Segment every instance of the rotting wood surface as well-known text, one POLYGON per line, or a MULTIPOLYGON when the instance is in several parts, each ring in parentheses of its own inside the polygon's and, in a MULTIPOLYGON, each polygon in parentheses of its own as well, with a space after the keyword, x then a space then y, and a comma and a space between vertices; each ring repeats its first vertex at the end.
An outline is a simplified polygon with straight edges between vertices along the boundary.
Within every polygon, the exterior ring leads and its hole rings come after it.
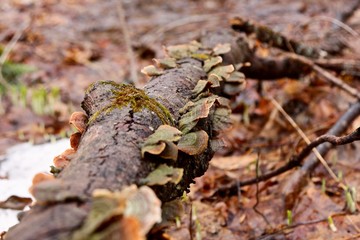
MULTIPOLYGON (((60 174, 61 186, 56 186, 64 197, 63 201, 44 206, 36 206, 23 216, 20 223, 9 230, 5 239, 66 239, 81 225, 89 210, 91 193, 94 189, 103 188, 111 190, 119 190, 126 186, 137 182, 148 175, 154 169, 154 163, 141 159, 140 146, 144 141, 161 123, 157 116, 146 108, 139 112, 133 112, 129 106, 121 109, 115 109, 105 116, 100 116, 89 125, 82 139, 75 158, 71 162, 60 174)), ((193 59, 184 59, 178 68, 168 70, 162 75, 151 80, 144 89, 148 96, 154 98, 168 109, 176 120, 180 117, 178 111, 189 99, 191 92, 198 80, 206 76, 201 67, 201 62, 193 59)), ((206 170, 213 153, 210 147, 198 157, 180 156, 175 166, 184 168, 184 175, 179 187, 175 188, 175 185, 170 183, 163 186, 155 187, 155 191, 161 200, 167 201, 181 195, 195 177, 203 174, 206 170)), ((110 103, 113 85, 97 83, 90 88, 85 97, 83 104, 84 109, 90 117, 95 113, 110 103)), ((204 129, 209 130, 207 125, 204 121, 204 129)))

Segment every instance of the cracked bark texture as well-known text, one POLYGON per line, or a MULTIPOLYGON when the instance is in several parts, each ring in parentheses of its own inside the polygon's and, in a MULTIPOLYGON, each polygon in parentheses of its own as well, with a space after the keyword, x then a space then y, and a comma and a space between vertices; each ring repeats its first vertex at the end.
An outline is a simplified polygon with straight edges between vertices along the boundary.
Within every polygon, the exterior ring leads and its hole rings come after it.
MULTIPOLYGON (((91 195, 94 189, 105 188, 113 191, 138 182, 145 177, 160 163, 159 159, 141 159, 140 146, 149 135, 162 124, 156 114, 145 108, 139 112, 134 112, 129 105, 120 109, 115 109, 106 115, 102 114, 94 121, 90 123, 81 140, 80 145, 74 158, 69 165, 59 175, 53 186, 44 186, 44 189, 53 188, 59 199, 50 204, 42 205, 37 204, 29 211, 24 213, 19 224, 9 229, 5 239, 9 240, 56 239, 69 239, 74 231, 81 226, 91 207, 91 195)), ((163 75, 151 79, 144 89, 147 95, 155 99, 169 110, 176 122, 180 117, 178 111, 187 103, 198 80, 206 78, 206 74, 202 69, 202 63, 194 59, 185 59, 178 61, 179 67, 165 71, 163 75)), ((203 174, 206 170, 214 152, 209 145, 206 151, 200 155, 191 157, 179 152, 179 156, 174 166, 184 168, 184 175, 178 186, 171 183, 153 188, 159 198, 163 201, 168 201, 182 195, 194 178, 203 174)), ((204 46, 212 47, 219 43, 232 43, 232 51, 224 56, 225 62, 230 63, 242 62, 252 54, 244 39, 237 41, 238 34, 230 30, 208 33, 202 40, 204 46)), ((113 84, 96 83, 87 91, 82 106, 89 117, 111 103, 113 84)), ((211 134, 211 126, 207 120, 201 120, 200 128, 211 134)))
MULTIPOLYGON (((141 159, 140 146, 144 141, 161 123, 157 115, 145 108, 139 112, 133 112, 130 106, 119 109, 115 109, 106 115, 102 114, 90 124, 83 136, 75 157, 71 162, 60 174, 58 178, 61 182, 60 190, 65 197, 62 202, 56 202, 44 206, 36 205, 28 212, 24 214, 20 223, 9 230, 5 239, 20 239, 24 240, 37 239, 68 239, 71 235, 82 223, 90 208, 91 200, 91 194, 95 189, 104 188, 114 191, 134 183, 147 176, 159 164, 154 160, 141 159)), ((201 62, 193 59, 185 59, 180 62, 181 67, 169 70, 164 74, 151 80, 144 89, 146 93, 168 108, 176 121, 179 117, 178 110, 186 104, 198 80, 207 76, 201 66, 201 62)), ((184 168, 184 176, 179 185, 170 184, 154 187, 155 192, 162 201, 167 201, 181 195, 195 177, 202 175, 205 171, 212 156, 213 152, 210 147, 201 156, 191 157, 180 154, 179 158, 175 166, 184 168)), ((110 84, 96 83, 88 91, 83 102, 83 107, 89 116, 111 103, 112 90, 114 86, 110 84)), ((204 121, 203 126, 205 131, 209 130, 209 124, 204 121)))

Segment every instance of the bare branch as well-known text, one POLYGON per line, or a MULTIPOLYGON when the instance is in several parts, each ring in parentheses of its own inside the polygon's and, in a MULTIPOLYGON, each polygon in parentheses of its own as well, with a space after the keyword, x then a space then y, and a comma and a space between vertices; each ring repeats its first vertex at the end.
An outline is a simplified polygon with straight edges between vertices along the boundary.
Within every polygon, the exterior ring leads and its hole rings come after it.
MULTIPOLYGON (((334 145, 341 145, 348 144, 352 142, 360 140, 360 128, 357 128, 355 131, 345 136, 339 137, 329 134, 321 136, 316 139, 307 146, 297 155, 292 157, 288 163, 281 167, 275 170, 260 176, 239 182, 240 186, 252 185, 258 182, 269 180, 273 177, 277 176, 290 170, 301 165, 302 161, 309 155, 312 149, 326 142, 328 142, 334 145)), ((348 110, 330 130, 329 133, 338 132, 343 132, 346 128, 356 117, 360 115, 360 102, 357 102, 348 110)), ((221 191, 228 190, 232 191, 236 191, 236 184, 233 184, 230 188, 224 189, 218 189, 221 191)), ((323 156, 328 150, 330 149, 326 149, 327 151, 323 151, 319 150, 319 151, 323 156)), ((317 158, 315 161, 318 163, 317 158)))

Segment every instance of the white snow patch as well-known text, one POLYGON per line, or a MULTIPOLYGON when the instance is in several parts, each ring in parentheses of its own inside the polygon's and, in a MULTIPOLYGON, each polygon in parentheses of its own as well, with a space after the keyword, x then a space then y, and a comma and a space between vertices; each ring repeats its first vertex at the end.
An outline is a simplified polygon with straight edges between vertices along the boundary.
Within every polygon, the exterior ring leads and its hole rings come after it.
MULTIPOLYGON (((62 139, 54 143, 50 143, 39 145, 33 145, 29 143, 26 143, 15 146, 7 150, 5 157, 5 161, 0 162, 0 176, 8 176, 8 179, 0 179, 0 201, 6 200, 9 196, 14 195, 22 197, 31 197, 28 190, 32 183, 32 179, 35 174, 39 172, 49 172, 50 166, 53 165, 52 159, 70 147, 69 144, 69 139, 62 139)), ((0 209, 0 232, 9 230, 8 228, 18 223, 17 214, 20 211, 5 209, 0 209)))

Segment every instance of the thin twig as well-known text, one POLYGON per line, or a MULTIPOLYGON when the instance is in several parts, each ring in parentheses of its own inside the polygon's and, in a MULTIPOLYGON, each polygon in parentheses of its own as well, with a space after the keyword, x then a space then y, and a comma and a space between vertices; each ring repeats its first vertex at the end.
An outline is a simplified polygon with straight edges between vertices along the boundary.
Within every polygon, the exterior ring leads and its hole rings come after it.
POLYGON ((189 228, 190 240, 193 240, 193 233, 194 235, 193 228, 193 204, 191 201, 190 205, 190 209, 189 220, 189 228))
MULTIPOLYGON (((315 139, 314 141, 317 142, 317 145, 310 143, 311 146, 307 145, 301 153, 292 157, 286 164, 279 168, 275 170, 262 175, 256 178, 252 178, 244 181, 240 181, 240 186, 245 186, 254 184, 257 182, 265 181, 288 171, 296 167, 300 166, 302 162, 307 156, 311 151, 308 149, 321 145, 319 148, 319 152, 323 155, 328 151, 332 144, 325 145, 327 144, 320 145, 323 143, 328 141, 325 140, 333 139, 331 141, 337 146, 336 142, 341 144, 342 143, 347 144, 354 141, 357 141, 359 137, 358 135, 360 134, 358 129, 352 133, 348 135, 341 137, 334 136, 333 134, 338 134, 344 131, 355 118, 360 115, 360 102, 358 102, 348 109, 348 110, 329 131, 327 135, 319 137, 323 140, 319 140, 315 139), (353 141, 349 140, 349 136, 352 136, 353 141), (303 153, 303 151, 307 152, 307 154, 303 153)), ((310 162, 306 163, 307 169, 313 169, 318 161, 317 159, 310 162)), ((236 184, 224 189, 218 189, 221 191, 227 190, 234 191, 236 190, 236 184)))
POLYGON ((301 25, 306 25, 310 23, 314 23, 316 21, 321 20, 328 21, 339 27, 343 29, 355 37, 359 37, 359 33, 357 32, 352 28, 350 26, 339 20, 338 19, 327 16, 317 16, 315 17, 310 19, 307 23, 301 25))
POLYGON ((315 65, 316 63, 317 65, 327 69, 331 69, 339 72, 344 71, 345 73, 352 72, 358 72, 359 75, 360 73, 360 61, 355 59, 334 58, 333 58, 329 59, 318 59, 314 61, 315 65))
POLYGON ((123 2, 122 0, 118 0, 117 9, 119 17, 120 23, 120 24, 124 38, 125 45, 129 62, 130 66, 130 73, 131 79, 135 86, 137 86, 139 82, 138 83, 138 78, 137 69, 138 69, 136 60, 134 52, 132 47, 131 40, 130 36, 125 17, 125 12, 123 6, 123 2))
POLYGON ((346 218, 351 224, 351 226, 353 226, 355 230, 359 233, 360 233, 360 229, 354 222, 351 218, 351 216, 346 216, 346 218))
MULTIPOLYGON (((265 215, 257 209, 258 204, 260 203, 259 196, 259 181, 257 181, 256 184, 256 202, 254 206, 253 207, 254 211, 262 217, 265 221, 267 225, 271 225, 270 224, 265 215)), ((259 177, 259 171, 260 155, 258 152, 258 156, 256 160, 256 169, 255 167, 256 175, 257 180, 259 177)))
POLYGON ((7 89, 9 89, 11 87, 10 85, 5 79, 2 73, 3 67, 10 53, 13 49, 23 34, 25 30, 29 25, 29 22, 26 22, 23 26, 17 29, 17 30, 13 36, 10 41, 6 46, 3 51, 0 57, 0 83, 7 89))
POLYGON ((305 58, 305 57, 294 54, 289 54, 289 57, 293 59, 295 61, 299 61, 303 64, 306 65, 315 72, 321 77, 327 81, 331 83, 350 94, 352 96, 360 100, 360 93, 357 89, 352 87, 326 70, 319 66, 315 64, 312 60, 305 58))
MULTIPOLYGON (((282 107, 274 98, 270 97, 270 99, 273 104, 283 115, 291 125, 295 128, 298 133, 307 144, 310 145, 311 143, 310 139, 308 138, 302 130, 296 123, 286 112, 282 107)), ((325 160, 318 151, 315 147, 319 145, 321 143, 316 143, 311 146, 311 147, 309 151, 309 152, 305 152, 303 159, 304 158, 311 152, 310 151, 313 151, 319 160, 324 166, 332 178, 337 182, 339 182, 339 178, 336 175, 331 169, 325 160)), ((305 150, 307 149, 306 147, 305 150)))
MULTIPOLYGON (((260 236, 262 237, 256 238, 259 240, 270 237, 271 236, 276 235, 280 233, 286 231, 284 230, 294 229, 298 227, 303 226, 315 224, 328 221, 328 217, 320 219, 314 220, 313 220, 305 222, 301 222, 293 224, 289 226, 286 226, 282 228, 277 231, 276 231, 270 235, 260 236)), ((344 216, 348 213, 345 212, 340 212, 332 214, 331 215, 332 218, 343 216, 344 216)))
POLYGON ((147 44, 152 43, 159 39, 164 33, 178 27, 197 22, 200 22, 209 21, 209 19, 219 18, 224 17, 224 16, 229 13, 218 13, 216 14, 193 15, 173 21, 171 21, 168 23, 160 27, 155 30, 151 30, 150 33, 152 34, 145 34, 139 41, 143 44, 147 44))
POLYGON ((350 86, 340 79, 330 73, 321 67, 314 64, 312 67, 314 71, 322 77, 324 78, 335 85, 358 99, 360 99, 360 94, 358 90, 357 89, 350 86))

